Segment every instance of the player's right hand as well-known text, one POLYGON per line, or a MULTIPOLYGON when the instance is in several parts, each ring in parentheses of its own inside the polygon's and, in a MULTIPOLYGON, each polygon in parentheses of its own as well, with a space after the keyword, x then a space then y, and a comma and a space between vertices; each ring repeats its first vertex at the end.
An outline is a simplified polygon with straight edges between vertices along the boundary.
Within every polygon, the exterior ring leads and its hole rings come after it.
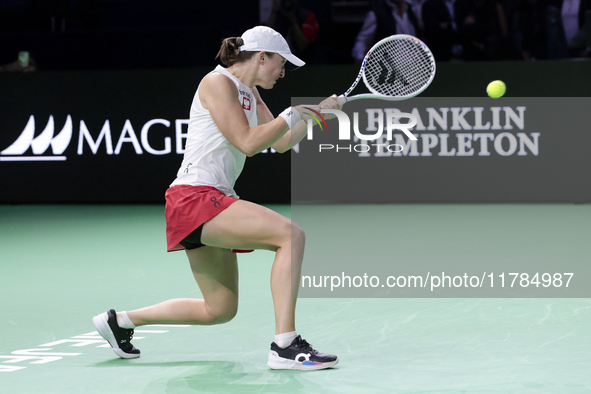
MULTIPOLYGON (((336 94, 333 94, 333 95, 324 100, 320 103, 318 107, 321 109, 326 109, 341 110, 343 105, 338 99, 336 94)), ((336 114, 327 113, 323 114, 326 120, 327 119, 331 119, 336 117, 336 114)))

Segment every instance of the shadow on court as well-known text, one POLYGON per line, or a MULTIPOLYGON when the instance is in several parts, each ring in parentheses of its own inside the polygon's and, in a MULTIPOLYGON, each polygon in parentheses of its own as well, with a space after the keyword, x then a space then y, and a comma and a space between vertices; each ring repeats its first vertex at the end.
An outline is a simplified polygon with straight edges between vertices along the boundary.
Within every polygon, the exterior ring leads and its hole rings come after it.
MULTIPOLYGON (((108 368, 141 368, 145 367, 170 368, 186 367, 198 370, 167 380, 166 385, 166 392, 171 393, 192 391, 201 393, 205 392, 264 393, 318 392, 337 393, 343 391, 331 389, 307 379, 305 375, 312 374, 318 374, 327 375, 339 368, 317 371, 277 371, 268 369, 260 372, 245 372, 245 368, 242 363, 226 361, 188 361, 148 363, 136 360, 113 359, 89 365, 89 367, 108 368)), ((144 392, 153 392, 156 387, 162 387, 162 381, 155 381, 145 387, 144 392)), ((329 376, 324 376, 329 380, 329 376)))

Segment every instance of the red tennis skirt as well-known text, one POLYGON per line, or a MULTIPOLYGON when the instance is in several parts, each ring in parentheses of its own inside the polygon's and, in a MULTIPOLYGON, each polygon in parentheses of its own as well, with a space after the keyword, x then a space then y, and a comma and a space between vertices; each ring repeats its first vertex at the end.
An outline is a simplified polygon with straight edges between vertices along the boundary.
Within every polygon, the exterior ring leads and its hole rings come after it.
MULTIPOLYGON (((168 189, 165 195, 166 203, 165 214, 166 220, 167 248, 168 252, 183 250, 186 249, 179 243, 200 226, 217 215, 239 199, 227 196, 216 188, 208 186, 177 185, 168 189)), ((233 252, 249 252, 251 251, 233 250, 233 252)))

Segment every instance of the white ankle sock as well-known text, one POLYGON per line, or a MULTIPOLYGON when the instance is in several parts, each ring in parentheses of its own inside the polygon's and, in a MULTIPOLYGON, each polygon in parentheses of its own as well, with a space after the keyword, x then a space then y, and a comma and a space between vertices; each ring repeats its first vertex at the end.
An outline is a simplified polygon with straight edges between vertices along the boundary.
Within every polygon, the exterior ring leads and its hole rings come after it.
POLYGON ((275 335, 274 340, 278 347, 283 348, 284 348, 288 347, 297 336, 297 332, 295 331, 291 331, 293 332, 289 332, 275 335))
POLYGON ((122 311, 124 312, 118 312, 116 313, 117 317, 117 322, 119 326, 120 327, 126 329, 133 329, 137 327, 132 323, 132 322, 128 316, 126 311, 122 311))

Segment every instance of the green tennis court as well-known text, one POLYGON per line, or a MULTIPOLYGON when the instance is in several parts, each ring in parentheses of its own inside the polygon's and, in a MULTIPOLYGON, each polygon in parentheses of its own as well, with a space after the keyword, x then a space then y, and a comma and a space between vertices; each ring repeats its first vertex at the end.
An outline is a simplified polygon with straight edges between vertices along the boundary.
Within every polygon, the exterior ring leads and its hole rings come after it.
MULTIPOLYGON (((581 393, 591 391, 591 300, 584 298, 300 298, 297 330, 319 350, 339 355, 340 361, 336 368, 319 371, 271 371, 265 364, 274 332, 274 316, 268 280, 274 253, 260 251, 239 256, 241 301, 237 317, 227 324, 215 326, 150 326, 137 328, 133 343, 142 351, 141 359, 120 360, 94 331, 91 317, 108 309, 130 310, 172 298, 201 296, 184 253, 166 253, 163 205, 4 205, 0 207, 0 293, 1 297, 0 386, 1 393, 321 393, 495 393, 581 393)), ((373 223, 375 232, 396 232, 391 247, 405 250, 393 264, 407 265, 436 256, 443 265, 456 259, 500 259, 508 255, 542 260, 551 258, 588 264, 590 252, 589 239, 590 205, 402 205, 310 206, 297 208, 298 218, 309 236, 305 264, 312 264, 332 256, 357 258, 355 246, 349 253, 321 249, 327 237, 335 239, 352 231, 343 213, 373 223)), ((290 206, 269 206, 289 217, 290 206)))

